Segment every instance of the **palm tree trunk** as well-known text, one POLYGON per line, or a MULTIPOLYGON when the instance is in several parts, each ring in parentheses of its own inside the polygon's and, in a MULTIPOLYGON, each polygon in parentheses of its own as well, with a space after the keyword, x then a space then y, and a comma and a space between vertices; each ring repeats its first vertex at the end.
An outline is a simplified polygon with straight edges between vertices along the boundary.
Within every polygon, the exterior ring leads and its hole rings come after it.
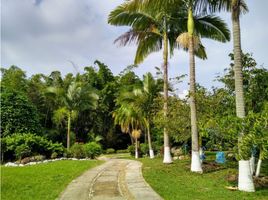
POLYGON ((260 158, 258 161, 256 172, 256 177, 259 177, 261 168, 262 161, 260 158))
MULTIPOLYGON (((168 104, 168 41, 167 32, 165 32, 164 35, 164 42, 163 40, 164 45, 164 49, 163 53, 164 63, 163 65, 164 69, 164 108, 163 106, 164 117, 165 121, 167 118, 168 106, 167 102, 168 104)), ((166 127, 164 129, 164 156, 163 163, 169 164, 167 163, 172 163, 172 160, 170 151, 169 136, 166 127)))
MULTIPOLYGON (((242 54, 241 45, 241 40, 239 15, 235 15, 234 10, 232 14, 233 35, 234 57, 234 67, 235 83, 236 105, 236 113, 237 117, 244 118, 245 116, 245 106, 243 90, 242 64, 242 59, 241 52, 242 54)), ((252 176, 250 168, 250 163, 249 159, 245 160, 240 160, 239 163, 239 168, 238 189, 240 190, 250 192, 254 192, 255 190, 252 176)), ((241 132, 240 132, 238 137, 238 145, 239 155, 240 153, 240 143, 239 141, 241 141, 243 137, 243 133, 241 132)))
POLYGON ((138 155, 138 140, 136 136, 135 141, 135 157, 137 160, 139 156, 138 155))
POLYGON ((189 44, 189 52, 190 72, 190 103, 191 123, 192 150, 191 165, 191 171, 194 172, 202 173, 202 169, 200 160, 199 151, 199 140, 197 124, 197 113, 196 109, 195 92, 196 81, 195 80, 195 67, 194 46, 194 23, 192 9, 189 9, 188 14, 188 24, 189 44))
POLYGON ((147 132, 148 137, 148 141, 149 151, 150 158, 153 159, 154 157, 154 153, 151 142, 150 127, 150 123, 148 123, 148 129, 147 127, 148 134, 147 132))
POLYGON ((70 136, 71 122, 71 111, 69 111, 68 115, 67 130, 67 150, 69 150, 70 146, 70 136))

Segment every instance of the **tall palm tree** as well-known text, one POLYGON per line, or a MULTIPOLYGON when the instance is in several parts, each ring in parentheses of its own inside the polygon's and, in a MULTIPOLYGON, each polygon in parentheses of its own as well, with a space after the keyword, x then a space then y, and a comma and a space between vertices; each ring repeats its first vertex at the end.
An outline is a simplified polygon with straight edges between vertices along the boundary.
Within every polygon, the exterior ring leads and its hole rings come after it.
MULTIPOLYGON (((234 60, 234 69, 235 83, 236 105, 236 115, 240 118, 244 118, 246 114, 245 111, 245 104, 243 88, 242 64, 242 56, 241 41, 240 22, 240 18, 241 14, 244 14, 248 12, 248 8, 244 0, 218 0, 213 2, 214 4, 212 8, 208 11, 222 11, 222 10, 230 12, 231 14, 233 42, 234 60)), ((239 168, 238 189, 240 190, 250 192, 254 192, 255 190, 250 168, 250 162, 249 158, 245 158, 239 153, 239 168)), ((238 135, 238 149, 240 149, 240 141, 242 141, 244 135, 241 131, 238 135)), ((200 4, 201 10, 205 11, 207 10, 202 8, 206 7, 206 3, 200 4)))
MULTIPOLYGON (((212 15, 205 15, 198 11, 200 1, 196 0, 184 0, 188 14, 187 21, 187 32, 182 34, 177 38, 177 42, 183 47, 188 50, 189 54, 190 78, 190 99, 189 99, 191 114, 192 152, 191 165, 191 172, 197 172, 202 173, 202 168, 200 159, 199 154, 199 138, 197 122, 196 100, 195 96, 196 90, 195 61, 195 52, 202 47, 200 37, 204 37, 220 41, 225 42, 230 40, 230 34, 226 24, 219 18, 212 15)), ((202 58, 206 58, 206 54, 205 56, 202 58)))
POLYGON ((54 112, 54 121, 58 124, 62 122, 63 120, 67 118, 67 149, 71 148, 70 147, 70 140, 71 122, 77 115, 79 111, 81 111, 89 109, 95 109, 97 105, 98 97, 98 96, 93 90, 93 89, 84 85, 80 82, 74 81, 69 86, 66 93, 61 89, 63 88, 48 88, 49 92, 53 93, 60 97, 62 100, 62 106, 54 112))
MULTIPOLYGON (((137 49, 135 59, 135 64, 141 63, 150 53, 158 51, 163 47, 163 66, 164 74, 163 72, 164 86, 164 104, 163 109, 164 113, 164 117, 167 118, 168 104, 167 106, 168 96, 168 58, 170 52, 171 54, 176 46, 174 30, 169 26, 175 23, 168 23, 174 18, 168 13, 175 13, 170 11, 175 8, 170 5, 171 4, 166 4, 160 8, 159 8, 157 12, 149 7, 142 5, 142 2, 133 0, 134 1, 127 1, 121 5, 116 8, 110 13, 108 21, 110 24, 120 26, 124 25, 128 25, 132 27, 129 31, 119 37, 116 41, 121 43, 123 45, 133 42, 137 41, 137 49)), ((163 163, 172 163, 172 160, 170 151, 169 136, 166 128, 164 128, 164 156, 163 163)), ((181 2, 177 0, 176 2, 181 2)))
POLYGON ((147 122, 146 123, 146 119, 142 116, 142 113, 140 109, 138 109, 132 105, 125 102, 120 104, 118 101, 117 103, 120 107, 116 109, 113 113, 113 117, 115 122, 115 124, 119 124, 121 127, 122 132, 130 134, 131 140, 135 139, 135 158, 138 158, 138 137, 139 139, 141 133, 141 129, 145 127, 147 122))
POLYGON ((127 91, 121 91, 117 101, 121 103, 121 104, 125 104, 133 106, 136 110, 141 110, 141 114, 144 118, 146 121, 145 126, 146 124, 146 129, 148 140, 149 152, 150 158, 154 158, 154 154, 151 141, 150 124, 151 126, 151 114, 153 102, 155 97, 159 94, 160 90, 159 86, 157 82, 153 77, 151 73, 146 73, 143 77, 143 82, 142 86, 138 86, 132 90, 131 91, 125 90, 127 91))

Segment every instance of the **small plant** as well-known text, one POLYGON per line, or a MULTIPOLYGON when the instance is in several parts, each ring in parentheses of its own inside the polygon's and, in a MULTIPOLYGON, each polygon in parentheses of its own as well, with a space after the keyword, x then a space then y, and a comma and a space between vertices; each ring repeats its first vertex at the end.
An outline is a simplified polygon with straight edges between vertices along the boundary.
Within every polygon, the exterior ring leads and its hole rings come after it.
POLYGON ((129 153, 128 149, 120 149, 122 150, 117 150, 116 153, 129 153))
POLYGON ((55 152, 54 151, 51 155, 51 159, 54 159, 58 157, 58 154, 55 152))
POLYGON ((136 155, 135 154, 135 146, 134 145, 130 145, 129 147, 128 145, 128 151, 131 155, 132 156, 136 155))
POLYGON ((144 143, 142 143, 141 145, 140 143, 140 148, 141 156, 145 156, 148 155, 149 149, 149 148, 148 144, 144 143))
POLYGON ((115 153, 115 149, 111 148, 108 148, 106 151, 107 154, 111 154, 115 153))
POLYGON ((84 147, 86 156, 92 159, 93 159, 98 156, 102 153, 102 149, 101 145, 95 142, 90 142, 84 145, 84 147))
POLYGON ((75 143, 70 149, 71 156, 75 158, 82 159, 80 158, 85 158, 86 156, 86 152, 83 144, 81 144, 75 143))
POLYGON ((23 144, 21 145, 16 147, 15 152, 16 158, 20 160, 23 158, 24 158, 31 155, 31 150, 27 145, 23 144))

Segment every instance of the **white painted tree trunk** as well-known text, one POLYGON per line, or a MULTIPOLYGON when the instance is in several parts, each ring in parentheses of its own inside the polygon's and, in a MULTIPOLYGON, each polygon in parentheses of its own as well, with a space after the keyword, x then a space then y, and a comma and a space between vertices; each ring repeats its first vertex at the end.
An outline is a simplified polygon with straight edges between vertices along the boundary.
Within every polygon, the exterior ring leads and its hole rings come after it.
POLYGON ((251 174, 253 175, 255 172, 255 158, 253 154, 252 155, 250 159, 250 164, 251 174))
POLYGON ((135 157, 137 160, 139 156, 138 155, 138 141, 136 137, 135 140, 135 157))
POLYGON ((154 153, 153 149, 150 149, 149 152, 150 158, 153 159, 154 157, 154 153))
POLYGON ((172 159, 170 149, 170 147, 165 146, 164 149, 164 158, 163 163, 168 164, 173 162, 172 159))
POLYGON ((251 192, 255 192, 254 183, 253 185, 253 180, 250 167, 250 161, 248 160, 240 160, 239 163, 239 170, 238 185, 238 189, 242 191, 251 192))
POLYGON ((258 161, 256 172, 256 177, 259 177, 261 168, 262 161, 260 158, 258 161))
POLYGON ((196 172, 201 173, 203 172, 201 164, 199 152, 197 151, 192 151, 191 170, 192 172, 196 172))

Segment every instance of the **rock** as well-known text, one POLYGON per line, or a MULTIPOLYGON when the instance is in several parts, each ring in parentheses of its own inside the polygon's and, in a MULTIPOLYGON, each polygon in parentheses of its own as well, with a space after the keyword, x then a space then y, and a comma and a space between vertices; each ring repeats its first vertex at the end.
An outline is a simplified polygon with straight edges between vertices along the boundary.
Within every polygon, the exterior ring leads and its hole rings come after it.
POLYGON ((176 156, 172 158, 174 159, 172 160, 177 160, 178 158, 178 156, 176 156))
POLYGON ((18 166, 18 164, 10 162, 7 163, 3 166, 7 166, 14 167, 18 166))
POLYGON ((71 160, 79 160, 76 158, 71 158, 71 160))
POLYGON ((34 162, 30 162, 29 165, 36 165, 38 163, 34 162))
POLYGON ((181 160, 185 160, 190 158, 186 155, 187 156, 182 155, 178 157, 180 161, 181 160))
POLYGON ((171 150, 171 152, 174 156, 178 156, 183 155, 183 150, 181 148, 177 148, 173 147, 171 150))
POLYGON ((24 158, 19 162, 22 164, 26 164, 30 162, 31 162, 31 158, 30 157, 26 157, 24 158))
POLYGON ((43 163, 48 163, 49 161, 48 160, 44 160, 43 163))
POLYGON ((26 165, 22 164, 17 165, 20 167, 24 167, 26 165))

